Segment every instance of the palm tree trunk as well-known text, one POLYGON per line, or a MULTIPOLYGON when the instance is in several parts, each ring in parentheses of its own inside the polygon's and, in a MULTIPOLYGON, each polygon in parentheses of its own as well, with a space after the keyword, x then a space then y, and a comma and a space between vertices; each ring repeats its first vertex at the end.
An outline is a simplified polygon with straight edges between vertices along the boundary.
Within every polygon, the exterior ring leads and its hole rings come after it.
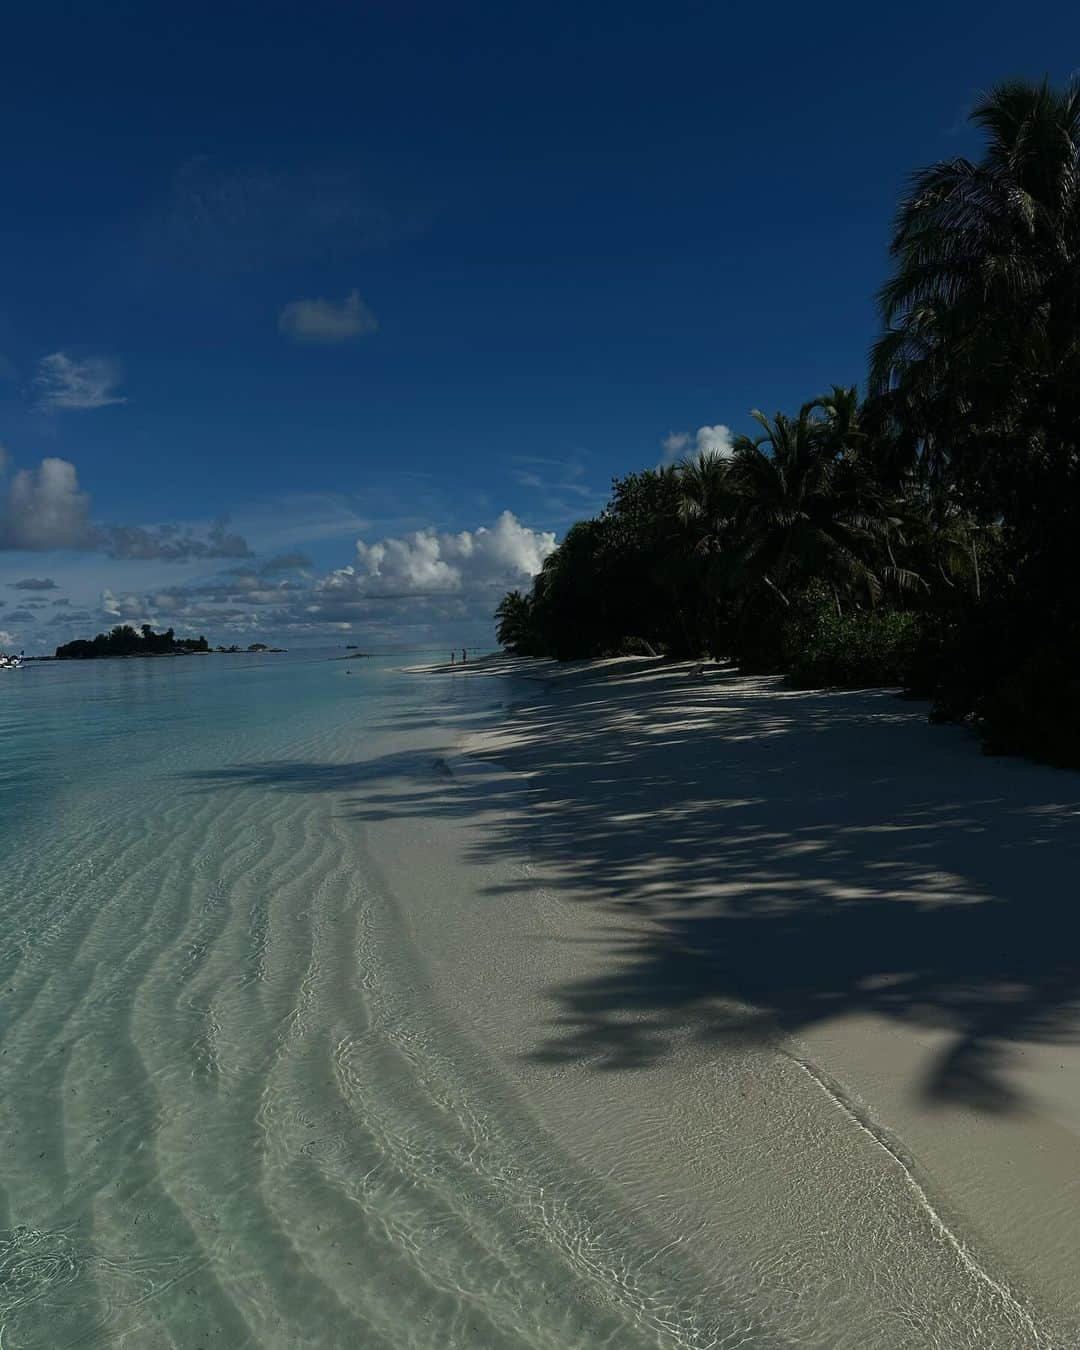
POLYGON ((767 573, 762 573, 762 576, 767 585, 772 589, 786 607, 790 607, 790 601, 786 596, 776 585, 768 575, 767 573))

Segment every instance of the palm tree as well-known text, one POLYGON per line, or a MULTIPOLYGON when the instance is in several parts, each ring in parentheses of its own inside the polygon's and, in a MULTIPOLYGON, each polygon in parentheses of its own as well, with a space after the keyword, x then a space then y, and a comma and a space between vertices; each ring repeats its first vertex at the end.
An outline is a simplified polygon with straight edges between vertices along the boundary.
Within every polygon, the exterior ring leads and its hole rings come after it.
POLYGON ((994 87, 970 114, 987 139, 979 162, 957 157, 918 172, 897 219, 891 250, 897 268, 879 296, 887 330, 872 352, 871 389, 889 403, 897 423, 916 436, 937 471, 947 458, 958 481, 987 514, 1033 515, 1032 476, 1043 477, 1039 506, 1058 500, 1077 465, 1076 427, 1080 424, 1080 83, 1057 92, 1046 82, 1011 81, 994 87))
POLYGON ((531 654, 535 636, 532 630, 532 599, 515 589, 507 593, 500 602, 495 612, 497 622, 496 637, 501 646, 513 654, 520 655, 531 654))
POLYGON ((1000 542, 1000 531, 996 524, 981 522, 957 503, 955 495, 936 483, 913 484, 909 492, 896 506, 907 551, 916 563, 920 578, 932 578, 941 598, 969 596, 976 601, 982 598, 982 565, 979 557, 993 554, 1000 542))
POLYGON ((737 497, 734 549, 731 556, 732 581, 761 581, 787 607, 791 586, 816 578, 831 586, 839 610, 841 592, 862 591, 874 602, 883 586, 874 562, 886 520, 864 457, 843 442, 856 418, 855 409, 845 401, 839 426, 828 410, 838 405, 816 400, 805 405, 794 419, 779 413, 771 420, 757 410, 751 414, 764 431, 758 438, 737 437, 729 478, 737 497))
POLYGON ((811 401, 807 406, 812 411, 819 411, 825 424, 819 429, 824 441, 834 454, 851 454, 865 448, 869 438, 864 426, 864 407, 856 386, 833 385, 829 392, 811 401))
POLYGON ((730 458, 715 451, 702 451, 697 456, 685 459, 677 466, 678 512, 680 521, 690 529, 697 551, 708 554, 719 552, 727 542, 736 500, 729 474, 730 458))

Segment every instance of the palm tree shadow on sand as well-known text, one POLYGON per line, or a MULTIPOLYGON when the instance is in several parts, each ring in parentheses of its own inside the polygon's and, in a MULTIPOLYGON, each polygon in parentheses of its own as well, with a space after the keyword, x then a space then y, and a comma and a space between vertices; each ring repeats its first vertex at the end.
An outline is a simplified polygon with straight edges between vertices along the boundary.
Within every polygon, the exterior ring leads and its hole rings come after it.
POLYGON ((1020 761, 987 759, 961 730, 927 726, 924 711, 881 693, 790 692, 776 682, 719 675, 691 682, 683 671, 645 662, 553 695, 533 694, 500 717, 498 744, 484 753, 492 773, 449 774, 426 754, 392 755, 351 764, 245 764, 197 776, 202 788, 251 785, 296 793, 336 789, 356 820, 440 816, 485 822, 470 835, 474 862, 529 858, 529 874, 487 890, 489 902, 528 905, 542 886, 604 913, 600 972, 547 990, 555 1015, 530 1057, 544 1064, 583 1060, 598 1071, 640 1070, 660 1061, 688 1034, 712 1043, 796 1034, 848 1015, 872 1014, 946 1034, 922 1087, 928 1099, 1003 1111, 1024 1105, 1005 1073, 1021 1042, 1072 1042, 1080 1029, 1080 972, 1075 879, 1080 851, 1080 777, 1020 761))

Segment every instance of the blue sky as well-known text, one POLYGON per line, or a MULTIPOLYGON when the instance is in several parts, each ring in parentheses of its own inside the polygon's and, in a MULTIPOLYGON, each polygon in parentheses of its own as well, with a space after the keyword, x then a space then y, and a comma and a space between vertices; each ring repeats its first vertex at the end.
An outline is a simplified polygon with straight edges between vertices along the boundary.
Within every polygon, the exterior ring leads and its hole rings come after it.
POLYGON ((963 120, 976 91, 1009 74, 1066 78, 1080 61, 1080 19, 1064 4, 993 5, 803 6, 359 3, 81 6, 41 2, 8 15, 0 353, 0 631, 3 643, 38 651, 124 618, 206 631, 211 640, 483 640, 494 596, 528 576, 570 521, 599 507, 611 476, 650 465, 702 428, 746 429, 749 408, 793 408, 831 383, 861 380, 892 214, 907 173, 922 163, 978 149, 963 120))

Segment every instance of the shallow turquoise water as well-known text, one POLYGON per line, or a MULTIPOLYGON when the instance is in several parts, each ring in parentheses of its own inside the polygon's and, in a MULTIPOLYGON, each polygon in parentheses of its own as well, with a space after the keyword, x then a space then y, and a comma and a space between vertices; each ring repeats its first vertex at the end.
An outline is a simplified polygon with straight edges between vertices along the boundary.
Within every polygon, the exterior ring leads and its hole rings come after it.
POLYGON ((364 852, 363 802, 373 783, 438 773, 437 752, 462 719, 483 719, 505 694, 499 682, 404 678, 393 669, 402 659, 345 663, 314 655, 30 665, 0 684, 0 990, 0 1347, 41 1347, 503 1347, 776 1345, 744 1310, 704 1303, 674 1257, 660 1270, 603 1185, 556 1155, 492 1073, 425 1002, 424 982, 386 885, 364 852))

